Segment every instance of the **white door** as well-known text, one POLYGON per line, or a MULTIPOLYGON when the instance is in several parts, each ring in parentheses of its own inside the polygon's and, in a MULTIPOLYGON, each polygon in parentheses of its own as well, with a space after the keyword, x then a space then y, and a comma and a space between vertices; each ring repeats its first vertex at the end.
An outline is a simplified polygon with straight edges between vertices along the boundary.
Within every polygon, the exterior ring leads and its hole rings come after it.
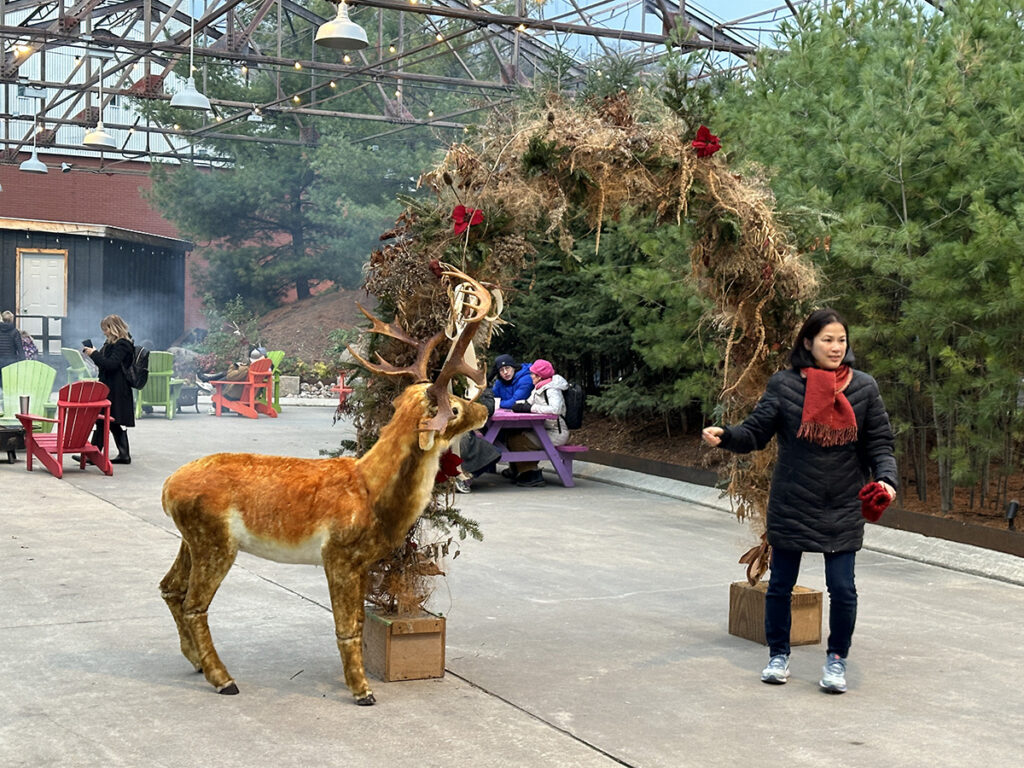
POLYGON ((67 250, 18 249, 18 302, 17 315, 44 315, 50 318, 48 330, 50 335, 49 349, 44 350, 42 341, 43 323, 41 318, 21 318, 20 327, 32 334, 40 350, 47 354, 60 356, 61 338, 61 318, 66 317, 67 277, 67 250))

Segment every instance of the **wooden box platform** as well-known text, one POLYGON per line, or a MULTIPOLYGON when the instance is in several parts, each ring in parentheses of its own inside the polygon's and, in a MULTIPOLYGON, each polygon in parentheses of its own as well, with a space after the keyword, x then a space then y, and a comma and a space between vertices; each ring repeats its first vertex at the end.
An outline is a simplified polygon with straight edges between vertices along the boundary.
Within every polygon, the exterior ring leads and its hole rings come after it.
MULTIPOLYGON (((764 627, 766 580, 752 587, 745 580, 730 584, 729 613, 729 633, 762 644, 766 644, 764 627)), ((796 586, 791 597, 792 619, 790 645, 809 645, 821 643, 822 634, 822 610, 823 600, 822 591, 796 586)))
POLYGON ((367 607, 363 633, 363 652, 366 671, 375 677, 386 682, 443 677, 445 665, 445 618, 426 612, 404 616, 381 614, 367 607))

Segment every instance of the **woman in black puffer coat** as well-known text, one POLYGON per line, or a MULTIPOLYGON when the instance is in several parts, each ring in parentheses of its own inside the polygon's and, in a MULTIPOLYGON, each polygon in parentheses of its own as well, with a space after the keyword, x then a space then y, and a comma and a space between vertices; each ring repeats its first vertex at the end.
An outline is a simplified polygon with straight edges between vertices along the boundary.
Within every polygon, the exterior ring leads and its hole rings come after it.
POLYGON ((855 554, 862 546, 865 521, 858 492, 872 479, 880 484, 889 501, 894 498, 897 479, 891 425, 874 378, 850 367, 855 359, 848 342, 848 325, 834 309, 822 309, 811 314, 801 329, 790 357, 791 367, 772 376, 763 396, 748 418, 740 426, 705 428, 702 436, 706 442, 740 454, 763 449, 774 435, 778 441, 778 457, 773 475, 767 513, 767 541, 772 548, 770 577, 765 606, 765 628, 771 661, 761 674, 764 683, 785 684, 789 671, 791 599, 803 552, 823 552, 830 607, 827 656, 820 687, 830 693, 846 692, 845 669, 856 617, 857 597, 854 579, 855 554))
MULTIPOLYGON (((134 344, 127 325, 118 315, 109 315, 100 322, 100 328, 107 340, 100 349, 86 347, 81 351, 96 364, 99 372, 99 380, 109 388, 109 399, 111 403, 110 435, 117 448, 117 457, 111 460, 111 464, 131 464, 129 440, 125 428, 135 426, 133 391, 124 374, 124 368, 133 362, 134 344)), ((103 429, 99 420, 90 441, 101 449, 103 444, 103 429)))

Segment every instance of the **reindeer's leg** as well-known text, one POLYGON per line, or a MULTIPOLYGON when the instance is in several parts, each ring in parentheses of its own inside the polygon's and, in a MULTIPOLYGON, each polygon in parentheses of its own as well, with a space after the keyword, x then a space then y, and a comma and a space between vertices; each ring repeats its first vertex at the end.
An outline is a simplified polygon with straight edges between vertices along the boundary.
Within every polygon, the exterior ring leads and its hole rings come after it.
POLYGON ((161 594, 168 606, 176 624, 179 636, 181 652, 192 664, 197 672, 201 671, 200 659, 184 616, 183 606, 187 590, 191 561, 188 545, 182 540, 176 559, 168 572, 160 583, 161 594))
POLYGON ((183 608, 184 618, 198 654, 201 668, 207 680, 222 694, 238 694, 238 689, 217 654, 210 634, 207 617, 208 608, 219 586, 231 567, 237 554, 237 549, 226 541, 215 543, 203 542, 190 542, 192 565, 189 575, 188 586, 183 608))
POLYGON ((366 590, 367 577, 361 565, 353 564, 350 553, 328 545, 323 552, 323 561, 331 598, 338 646, 342 659, 346 683, 357 704, 367 706, 374 704, 375 700, 365 675, 362 653, 362 634, 364 618, 363 602, 366 590))

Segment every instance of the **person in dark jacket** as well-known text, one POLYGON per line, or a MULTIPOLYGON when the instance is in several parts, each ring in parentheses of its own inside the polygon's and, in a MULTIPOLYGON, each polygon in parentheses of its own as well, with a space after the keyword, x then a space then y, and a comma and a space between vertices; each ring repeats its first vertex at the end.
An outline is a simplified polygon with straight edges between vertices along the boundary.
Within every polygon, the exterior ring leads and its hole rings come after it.
POLYGON ((533 381, 530 375, 530 363, 524 363, 517 365, 511 355, 503 354, 496 357, 492 370, 491 381, 491 389, 499 407, 509 409, 518 401, 525 400, 533 390, 533 381))
MULTIPOLYGON (((0 315, 0 369, 24 359, 25 357, 21 334, 14 323, 14 314, 10 311, 3 311, 0 315)), ((2 380, 0 380, 0 389, 2 389, 2 380)))
MULTIPOLYGON (((469 431, 460 437, 458 454, 462 459, 461 472, 455 481, 455 490, 459 493, 470 493, 472 480, 485 472, 496 472, 496 463, 500 458, 501 452, 491 444, 479 437, 475 431, 469 431)), ((476 400, 487 408, 489 418, 493 414, 495 406, 495 398, 490 389, 486 387, 476 400)))
POLYGON ((890 500, 895 497, 897 473, 890 422, 874 378, 851 367, 854 357, 848 339, 848 325, 836 311, 828 308, 813 312, 801 328, 790 357, 792 367, 774 375, 750 416, 740 426, 704 428, 702 436, 706 443, 741 454, 763 449, 774 435, 779 445, 767 510, 767 542, 771 547, 770 578, 765 601, 765 630, 771 658, 760 679, 767 683, 784 684, 789 674, 791 599, 803 552, 823 552, 830 605, 829 632, 826 661, 819 686, 828 693, 846 692, 846 663, 856 619, 857 597, 854 579, 855 554, 862 546, 865 521, 858 493, 873 477, 890 500))
MULTIPOLYGON (((111 403, 110 435, 117 448, 117 457, 111 460, 111 464, 131 464, 129 441, 126 428, 135 426, 133 393, 124 373, 124 368, 132 362, 134 351, 134 344, 127 325, 119 315, 109 315, 100 322, 100 328, 107 340, 99 350, 88 345, 81 351, 97 365, 99 381, 109 388, 109 399, 111 403)), ((102 422, 98 421, 91 440, 92 444, 102 448, 103 444, 102 422)))

